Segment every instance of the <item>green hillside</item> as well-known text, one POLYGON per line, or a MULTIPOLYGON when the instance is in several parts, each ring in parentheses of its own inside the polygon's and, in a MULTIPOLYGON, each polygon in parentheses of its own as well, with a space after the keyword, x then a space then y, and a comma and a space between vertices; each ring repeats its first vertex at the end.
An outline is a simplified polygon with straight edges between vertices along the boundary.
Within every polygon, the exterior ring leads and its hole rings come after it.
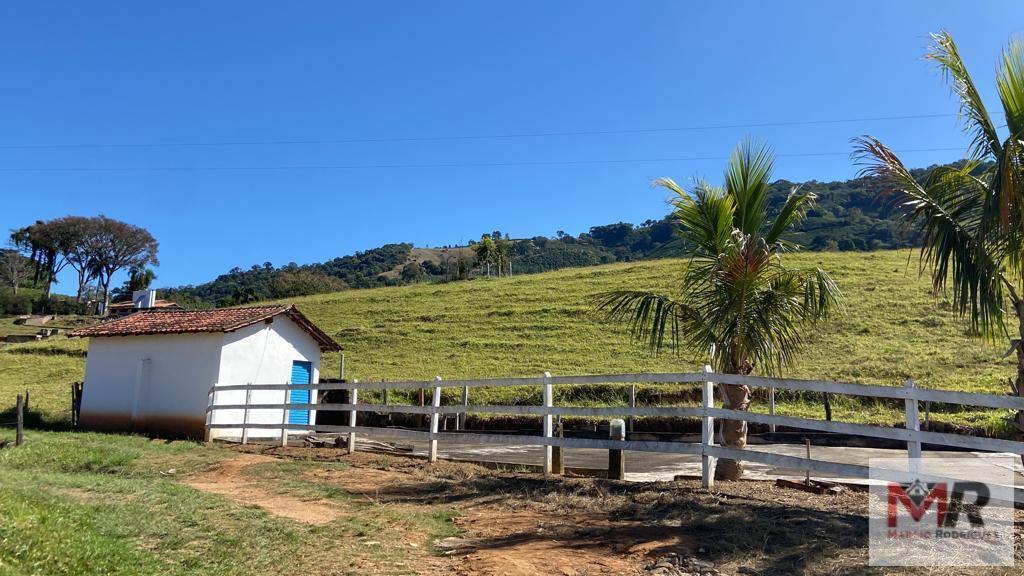
MULTIPOLYGON (((160 288, 164 297, 190 307, 226 306, 273 299, 334 292, 350 288, 369 288, 456 279, 484 275, 484 267, 468 247, 428 248, 398 242, 324 262, 301 266, 292 263, 278 268, 268 261, 246 269, 236 268, 200 285, 160 288)), ((885 198, 886 183, 876 177, 866 176, 843 181, 794 183, 784 180, 774 181, 769 188, 769 213, 777 212, 795 187, 813 193, 817 199, 814 207, 794 229, 791 239, 811 251, 863 251, 908 248, 919 244, 919 232, 905 225, 897 206, 885 198)), ((638 225, 623 222, 594 226, 576 236, 558 230, 555 237, 537 236, 530 238, 510 239, 499 230, 485 231, 492 239, 505 238, 510 243, 506 260, 515 274, 545 272, 567 268, 680 256, 683 248, 674 233, 675 226, 669 215, 657 220, 648 220, 638 225)), ((916 178, 923 179, 933 167, 911 170, 916 178)))
MULTIPOLYGON (((344 346, 349 377, 361 380, 455 378, 522 375, 692 370, 699 367, 694 361, 666 355, 657 357, 628 342, 621 326, 606 323, 592 308, 595 293, 618 288, 669 288, 683 261, 658 260, 573 269, 508 278, 347 291, 294 299, 302 310, 344 346)), ((910 377, 927 387, 1005 394, 1007 377, 1012 374, 1012 359, 999 360, 1005 345, 987 344, 969 337, 944 300, 931 297, 929 282, 916 274, 916 253, 904 251, 808 253, 791 256, 792 265, 819 265, 832 272, 849 299, 848 316, 825 325, 814 334, 791 376, 898 385, 910 377)), ((40 344, 12 346, 0 351, 0 397, 6 405, 17 390, 32 387, 34 403, 58 418, 66 414, 67 383, 81 376, 83 342, 58 340, 40 344)), ((863 404, 838 401, 835 418, 893 423, 902 421, 902 408, 894 404, 863 404)), ((975 426, 1002 435, 1007 411, 946 411, 933 406, 934 420, 975 426)), ((781 397, 782 413, 822 415, 818 396, 781 397)), ((622 390, 559 391, 562 401, 611 402, 624 398, 622 390)), ((537 390, 473 392, 484 395, 473 400, 538 402, 537 390)), ((335 354, 324 358, 323 376, 336 376, 339 357, 335 354)), ((650 397, 656 390, 641 390, 641 398, 650 397)))

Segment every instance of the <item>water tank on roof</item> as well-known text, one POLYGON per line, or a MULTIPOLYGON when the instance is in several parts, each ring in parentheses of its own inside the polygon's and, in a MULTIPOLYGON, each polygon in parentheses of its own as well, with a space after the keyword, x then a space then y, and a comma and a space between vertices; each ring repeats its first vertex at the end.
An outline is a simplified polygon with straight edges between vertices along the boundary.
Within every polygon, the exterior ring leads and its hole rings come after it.
POLYGON ((150 289, 145 290, 134 291, 132 295, 133 307, 136 309, 145 309, 154 307, 156 303, 156 290, 150 289))

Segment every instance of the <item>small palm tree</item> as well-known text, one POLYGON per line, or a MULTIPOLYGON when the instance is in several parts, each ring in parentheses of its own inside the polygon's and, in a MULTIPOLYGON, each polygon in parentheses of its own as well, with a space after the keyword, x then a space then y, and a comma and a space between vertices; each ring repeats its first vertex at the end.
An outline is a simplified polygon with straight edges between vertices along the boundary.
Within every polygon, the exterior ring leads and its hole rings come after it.
MULTIPOLYGON (((774 166, 771 151, 743 142, 732 155, 725 174, 725 187, 717 187, 700 180, 689 193, 667 177, 654 183, 673 192, 674 218, 690 259, 679 283, 677 296, 637 291, 619 291, 603 294, 599 305, 610 317, 627 322, 631 335, 657 352, 667 347, 676 352, 685 351, 700 359, 709 358, 714 369, 723 373, 747 375, 755 371, 774 376, 791 363, 802 342, 805 329, 843 307, 842 295, 833 279, 822 269, 793 269, 783 265, 783 254, 798 248, 784 237, 814 203, 814 194, 794 189, 776 214, 769 214, 769 180, 774 166)), ((721 438, 723 446, 742 449, 746 444, 747 422, 722 421, 721 438)), ((725 408, 746 411, 751 404, 749 386, 722 385, 725 408)), ((737 480, 744 471, 739 461, 721 459, 716 468, 716 479, 737 480)))
MULTIPOLYGON (((933 44, 926 58, 937 63, 959 100, 961 117, 966 134, 970 137, 969 160, 961 165, 935 168, 919 183, 894 153, 872 136, 857 137, 854 158, 867 165, 862 174, 882 177, 896 194, 908 220, 922 225, 921 271, 930 267, 933 285, 938 293, 950 286, 955 310, 968 318, 973 332, 991 339, 1008 336, 1006 317, 1008 303, 1018 337, 1011 339, 1008 353, 1017 352, 1016 379, 1008 381, 1013 394, 1024 396, 1024 284, 1024 42, 1010 41, 997 68, 997 88, 1008 134, 1004 139, 987 110, 951 35, 944 31, 933 35, 933 44)), ((1024 412, 1017 413, 1017 427, 1024 433, 1024 412)))

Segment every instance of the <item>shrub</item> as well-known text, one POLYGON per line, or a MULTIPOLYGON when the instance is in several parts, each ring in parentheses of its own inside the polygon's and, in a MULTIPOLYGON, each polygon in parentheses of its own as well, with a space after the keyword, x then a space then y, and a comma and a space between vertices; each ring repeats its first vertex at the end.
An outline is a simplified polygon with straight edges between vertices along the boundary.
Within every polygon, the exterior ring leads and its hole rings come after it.
POLYGON ((7 315, 23 315, 32 313, 32 303, 31 298, 26 295, 18 295, 16 296, 9 292, 0 292, 0 313, 7 315))

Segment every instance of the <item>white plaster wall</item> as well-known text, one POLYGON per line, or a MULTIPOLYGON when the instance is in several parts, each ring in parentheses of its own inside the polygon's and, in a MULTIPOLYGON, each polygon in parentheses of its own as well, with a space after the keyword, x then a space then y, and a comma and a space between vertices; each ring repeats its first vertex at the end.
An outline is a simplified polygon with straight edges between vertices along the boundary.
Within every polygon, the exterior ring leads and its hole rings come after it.
POLYGON ((152 432, 157 434, 203 436, 209 388, 218 380, 223 334, 181 334, 90 338, 81 410, 82 426, 94 429, 120 431, 152 432))
MULTIPOLYGON (((218 385, 259 384, 282 384, 290 382, 293 361, 309 361, 312 367, 311 382, 315 383, 319 381, 320 346, 311 336, 286 316, 279 315, 269 324, 260 323, 223 335, 223 345, 220 357, 220 368, 217 380, 218 385)), ((249 423, 280 424, 284 417, 284 410, 250 410, 249 423)), ((249 404, 281 404, 286 402, 287 391, 254 391, 249 404)), ((239 423, 243 421, 244 410, 225 410, 214 412, 213 423, 239 423)), ((246 404, 246 391, 226 391, 217 393, 216 403, 221 404, 246 404)), ((252 429, 248 432, 251 438, 280 437, 280 430, 252 429)), ((212 429, 212 437, 240 437, 241 428, 212 429)), ((310 424, 315 424, 316 411, 310 411, 310 424)), ((311 393, 311 402, 316 402, 316 395, 311 393)))

